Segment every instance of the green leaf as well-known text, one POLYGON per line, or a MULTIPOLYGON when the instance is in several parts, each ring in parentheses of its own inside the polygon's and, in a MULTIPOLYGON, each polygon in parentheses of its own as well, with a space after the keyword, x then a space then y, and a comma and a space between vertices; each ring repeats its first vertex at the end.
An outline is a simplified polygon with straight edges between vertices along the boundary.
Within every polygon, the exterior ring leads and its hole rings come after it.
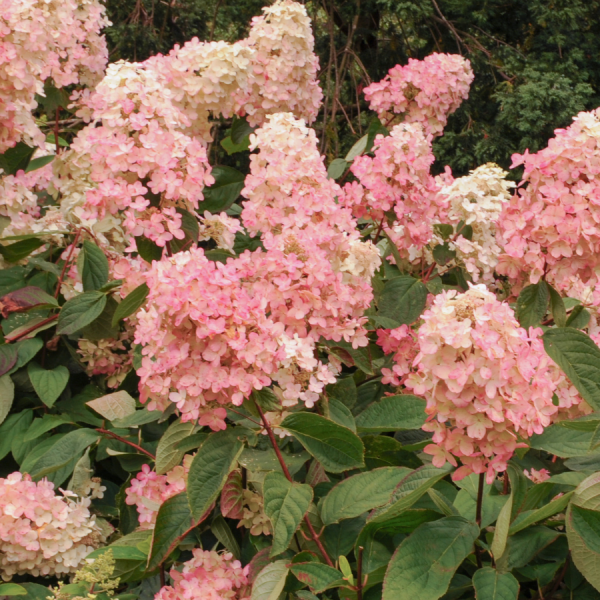
POLYGON ((493 540, 491 546, 491 552, 496 562, 498 563, 505 551, 509 534, 513 503, 513 495, 511 494, 501 509, 496 522, 493 540))
POLYGON ((86 326, 79 332, 80 336, 88 340, 93 341, 115 338, 119 337, 119 328, 112 325, 114 314, 119 305, 117 301, 111 296, 107 294, 107 299, 106 304, 101 314, 90 324, 86 326))
POLYGON ((580 507, 575 504, 571 504, 570 509, 570 525, 574 531, 579 535, 588 549, 600 555, 600 511, 580 507))
POLYGON ((191 435, 195 427, 194 422, 183 422, 179 419, 171 424, 160 439, 156 451, 156 465, 155 469, 157 474, 163 474, 178 465, 183 458, 184 452, 177 448, 178 443, 183 439, 191 435))
POLYGON ((248 150, 250 144, 249 137, 242 140, 242 143, 236 144, 232 141, 231 136, 226 136, 220 143, 221 147, 230 155, 248 150))
POLYGON ((42 240, 35 238, 30 238, 7 245, 6 246, 0 245, 0 253, 8 263, 14 263, 25 258, 34 251, 45 244, 42 240))
POLYGON ((516 305, 516 315, 522 327, 527 329, 532 326, 534 327, 539 325, 547 311, 550 294, 546 283, 542 280, 536 284, 530 285, 524 288, 519 295, 516 305))
POLYGON ((236 117, 233 121, 230 134, 232 142, 237 145, 243 142, 256 128, 249 125, 245 118, 236 117))
POLYGON ((316 562, 294 563, 290 567, 292 572, 297 578, 301 582, 308 585, 314 593, 321 593, 326 590, 331 588, 338 587, 347 583, 343 578, 343 574, 338 570, 327 565, 316 562))
POLYGON ((519 515, 510 528, 509 535, 513 535, 535 523, 542 521, 556 514, 563 512, 567 506, 574 492, 569 492, 538 509, 526 512, 519 515))
POLYGON ((591 315, 589 311, 582 305, 578 305, 573 308, 566 322, 566 327, 571 327, 577 329, 581 329, 586 328, 590 320, 591 315))
POLYGON ((479 528, 461 517, 446 517, 437 521, 423 524, 401 543, 392 557, 385 576, 382 600, 437 600, 446 592, 454 573, 466 557, 472 552, 475 541, 479 535, 479 528))
POLYGON ((123 390, 99 397, 85 403, 104 418, 111 422, 117 419, 122 419, 135 413, 135 400, 126 391, 123 390))
POLYGON ((113 426, 118 428, 139 427, 139 426, 154 422, 160 419, 164 414, 160 411, 150 411, 146 409, 138 410, 122 418, 117 418, 112 421, 113 426))
POLYGON ((39 157, 30 161, 25 171, 27 173, 42 168, 47 165, 51 163, 54 159, 56 155, 49 155, 45 156, 39 157))
POLYGON ((357 401, 357 388, 353 377, 345 377, 338 380, 335 384, 327 386, 326 390, 329 400, 337 400, 341 402, 346 406, 351 409, 353 408, 357 401))
POLYGON ((336 180, 343 175, 350 165, 347 161, 341 158, 335 158, 330 164, 327 171, 328 178, 336 180))
POLYGON ((519 592, 519 584, 515 577, 510 573, 501 573, 490 567, 486 567, 476 571, 473 577, 473 585, 475 589, 476 600, 517 600, 519 592))
POLYGON ((243 518, 244 509, 243 506, 243 497, 244 493, 241 470, 237 469, 230 472, 224 485, 221 494, 221 499, 220 504, 222 516, 235 519, 239 519, 243 518))
POLYGON ((4 458, 11 450, 13 441, 17 438, 21 438, 30 425, 33 419, 33 412, 29 409, 15 414, 10 414, 6 420, 0 426, 0 459, 4 458))
MULTIPOLYGON (((14 596, 27 595, 27 590, 20 585, 13 583, 4 583, 0 585, 0 596, 14 596)), ((47 590, 48 594, 50 592, 47 590)))
POLYGON ((600 349, 590 337, 584 333, 569 327, 547 330, 543 336, 545 350, 564 372, 584 399, 596 410, 600 410, 600 349))
POLYGON ((387 282, 384 287, 378 303, 378 315, 392 319, 400 325, 405 324, 409 325, 418 319, 425 308, 428 293, 425 285, 420 281, 412 277, 406 276, 399 276, 387 282))
POLYGON ((204 189, 204 200, 200 205, 200 211, 208 210, 212 213, 218 213, 226 210, 237 200, 244 185, 245 175, 238 170, 228 166, 220 165, 213 167, 211 173, 215 180, 211 186, 204 189))
POLYGON ((228 551, 232 553, 235 558, 239 560, 241 556, 239 545, 229 526, 222 515, 218 515, 211 521, 211 531, 219 541, 228 551))
POLYGON ((356 423, 360 432, 383 432, 405 430, 420 429, 425 422, 427 416, 425 412, 426 401, 413 395, 385 396, 381 401, 372 404, 356 417, 356 423))
POLYGON ((583 455, 587 453, 593 436, 593 432, 587 432, 579 431, 563 427, 559 425, 552 425, 545 429, 543 433, 534 435, 530 439, 530 447, 536 449, 545 451, 563 458, 568 458, 583 455))
POLYGON ((80 456, 86 448, 98 440, 99 435, 96 431, 84 428, 69 432, 61 438, 53 445, 36 461, 31 470, 30 474, 34 480, 38 480, 43 477, 48 476, 49 480, 54 480, 50 476, 68 465, 72 463, 71 470, 65 474, 61 470, 61 476, 64 475, 63 481, 54 481, 55 485, 60 485, 70 474, 80 456))
POLYGON ((28 442, 38 438, 48 431, 49 431, 61 425, 72 422, 68 416, 44 414, 42 418, 35 419, 30 426, 24 436, 23 441, 28 442))
POLYGON ((188 501, 187 493, 184 491, 166 500, 160 507, 157 516, 152 541, 150 557, 148 563, 148 569, 152 570, 160 566, 175 548, 179 542, 197 523, 193 520, 188 501))
POLYGON ((58 321, 57 330, 57 335, 70 335, 77 332, 100 316, 103 311, 107 301, 106 295, 97 291, 84 293, 66 302, 62 307, 58 321))
POLYGON ((433 258, 438 265, 444 266, 453 260, 456 256, 456 251, 450 249, 448 241, 442 244, 439 244, 434 247, 432 252, 433 258))
POLYGON ((77 259, 77 267, 82 279, 84 291, 88 292, 97 290, 108 282, 109 272, 109 266, 108 261, 103 251, 95 244, 88 240, 84 240, 83 244, 77 259))
POLYGON ((138 255, 139 254, 146 262, 151 263, 160 260, 164 249, 151 240, 143 236, 139 236, 135 238, 138 255))
POLYGON ((0 376, 4 375, 13 369, 13 367, 17 364, 18 356, 18 349, 16 344, 2 344, 0 347, 0 376))
POLYGON ((143 283, 127 295, 119 304, 113 316, 112 325, 116 326, 120 320, 124 319, 136 313, 144 304, 148 295, 149 291, 147 284, 143 283))
POLYGON ((67 368, 61 365, 51 370, 47 370, 40 366, 34 362, 29 362, 27 369, 29 378, 36 392, 45 405, 51 408, 64 390, 69 380, 70 374, 67 368))
POLYGON ((285 551, 288 547, 294 534, 308 510, 313 498, 313 490, 309 485, 288 481, 283 474, 276 472, 269 472, 265 478, 263 485, 264 511, 271 521, 273 528, 273 542, 270 557, 275 556, 285 551))
POLYGON ((280 560, 266 565, 260 572, 256 578, 252 587, 251 600, 277 600, 283 590, 289 570, 288 565, 289 560, 280 560))
POLYGON ((0 425, 4 422, 9 413, 13 403, 14 397, 14 384, 9 375, 4 375, 0 377, 0 425))
POLYGON ((0 155, 0 167, 4 172, 5 175, 15 175, 20 170, 25 170, 30 160, 37 148, 33 148, 22 142, 18 142, 14 147, 10 148, 0 155))
POLYGON ((439 469, 432 466, 424 466, 415 470, 405 477, 394 491, 390 500, 387 504, 375 510, 369 515, 368 522, 384 522, 397 516, 409 508, 423 496, 426 492, 451 471, 450 467, 439 469))
POLYGON ((280 427, 292 433, 311 455, 319 461, 328 472, 337 473, 364 466, 364 446, 359 437, 349 429, 316 414, 303 412, 289 415, 285 418, 280 427))
POLYGON ((218 496, 230 471, 234 468, 243 449, 243 445, 231 430, 211 434, 199 449, 192 462, 188 476, 188 486, 187 491, 192 514, 195 519, 201 518, 211 506, 218 496))
POLYGON ((320 505, 321 520, 327 525, 358 516, 377 507, 382 506, 390 501, 392 494, 395 489, 406 476, 406 469, 401 467, 385 467, 354 475, 340 482, 331 489, 320 505))
POLYGON ((557 539, 560 533, 546 527, 540 526, 535 526, 524 530, 514 535, 509 537, 506 551, 502 558, 503 568, 504 571, 509 571, 515 568, 520 568, 530 563, 535 557, 539 553, 557 539))
POLYGON ((368 140, 368 134, 366 134, 358 140, 352 147, 345 157, 345 162, 352 162, 356 157, 361 155, 366 149, 368 140))
POLYGON ((331 399, 325 406, 326 417, 335 422, 351 430, 356 434, 356 423, 351 411, 347 406, 338 400, 331 399))
POLYGON ((26 339, 16 343, 15 345, 17 349, 18 357, 13 370, 17 370, 27 364, 39 351, 43 346, 43 341, 39 338, 33 338, 31 339, 26 339))
POLYGON ((567 321, 565 304, 559 293, 550 285, 546 284, 549 292, 550 304, 550 309, 555 323, 557 327, 565 327, 567 321))

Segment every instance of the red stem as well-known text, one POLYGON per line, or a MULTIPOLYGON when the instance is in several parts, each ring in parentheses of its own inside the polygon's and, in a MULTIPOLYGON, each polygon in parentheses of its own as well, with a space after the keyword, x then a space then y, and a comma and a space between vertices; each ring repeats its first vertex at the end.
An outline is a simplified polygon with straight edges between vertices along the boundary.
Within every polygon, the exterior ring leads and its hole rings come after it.
POLYGON ((96 428, 96 431, 103 434, 108 435, 126 444, 142 453, 146 455, 154 461, 156 458, 154 455, 140 446, 132 442, 127 440, 116 434, 108 430, 101 428, 96 428))
POLYGON ((52 316, 51 316, 44 320, 30 327, 19 334, 11 338, 7 336, 5 339, 6 342, 13 342, 18 340, 27 335, 33 331, 44 325, 57 319, 58 319, 59 315, 57 314, 52 316))
MULTIPOLYGON (((260 415, 265 429, 273 447, 284 474, 289 481, 294 482, 281 453, 272 430, 260 406, 255 401, 255 405, 260 415)), ((304 515, 304 520, 315 543, 329 566, 334 567, 334 565, 331 559, 327 553, 320 539, 320 538, 309 519, 308 515, 304 515)))

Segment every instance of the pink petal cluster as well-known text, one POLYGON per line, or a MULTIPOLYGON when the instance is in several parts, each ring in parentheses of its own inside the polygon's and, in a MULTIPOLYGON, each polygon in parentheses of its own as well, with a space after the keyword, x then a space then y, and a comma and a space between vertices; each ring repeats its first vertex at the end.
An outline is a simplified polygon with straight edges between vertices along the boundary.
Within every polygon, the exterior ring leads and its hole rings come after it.
POLYGON ((165 474, 159 475, 146 464, 142 466, 142 470, 131 481, 130 487, 126 489, 125 503, 136 507, 141 529, 153 529, 160 506, 168 499, 186 490, 188 473, 193 459, 193 455, 185 455, 182 465, 178 465, 165 474))
POLYGON ((513 167, 524 164, 524 184, 505 208, 499 223, 504 250, 497 268, 498 273, 508 276, 515 292, 528 283, 537 283, 545 273, 547 280, 560 290, 567 290, 574 281, 580 280, 589 286, 595 286, 599 280, 600 268, 600 119, 600 110, 579 114, 567 129, 558 129, 546 148, 535 154, 513 155, 513 167))
POLYGON ((511 308, 498 300, 481 284, 461 295, 452 290, 436 296, 432 307, 422 315, 424 322, 418 332, 419 353, 414 363, 418 370, 406 379, 406 387, 425 397, 430 419, 422 428, 433 433, 433 442, 424 449, 433 456, 433 463, 440 467, 447 461, 456 466, 459 457, 463 464, 452 476, 458 480, 471 473, 487 473, 487 482, 493 481, 495 473, 504 471, 515 449, 520 446, 519 437, 526 438, 548 426, 557 410, 552 401, 555 385, 556 366, 545 353, 540 337, 541 330, 531 329, 529 333, 520 327, 511 308))
POLYGON ((383 80, 372 84, 364 90, 365 96, 370 103, 370 108, 379 114, 380 118, 389 117, 389 112, 393 115, 402 115, 405 123, 418 122, 428 134, 441 135, 446 124, 448 115, 453 113, 467 97, 474 75, 468 60, 459 55, 433 53, 423 60, 409 59, 407 66, 395 65, 383 80))
POLYGON ((346 184, 341 201, 345 206, 350 207, 357 218, 369 218, 378 223, 384 219, 386 212, 393 210, 396 217, 396 224, 388 233, 402 254, 422 247, 430 241, 432 234, 432 223, 443 221, 447 204, 445 198, 438 196, 439 186, 430 172, 434 159, 430 141, 418 123, 403 123, 395 126, 388 137, 379 135, 375 138, 374 157, 360 156, 354 159, 351 169, 360 182, 346 184))
POLYGON ((197 548, 193 551, 193 558, 185 563, 181 572, 175 569, 171 569, 170 576, 173 581, 173 585, 165 586, 155 595, 155 600, 249 600, 245 593, 248 582, 248 566, 242 567, 240 561, 234 559, 232 553, 224 553, 220 554, 215 551, 207 551, 197 548))
POLYGON ((525 476, 535 484, 542 483, 550 479, 550 473, 547 469, 543 469, 537 470, 532 467, 530 471, 525 469, 523 472, 525 476))
POLYGON ((64 497, 55 495, 53 484, 44 479, 36 483, 32 481, 30 476, 15 472, 0 480, 0 575, 6 582, 16 574, 26 574, 34 576, 48 576, 73 573, 79 568, 88 554, 104 543, 105 539, 89 510, 90 498, 73 499, 69 497, 72 493, 63 492, 64 497))
POLYGON ((44 136, 37 126, 31 111, 37 107, 36 94, 44 96, 44 81, 51 78, 57 87, 65 87, 74 84, 93 84, 104 69, 108 58, 105 40, 100 34, 101 29, 109 24, 103 4, 96 0, 0 0, 0 154, 22 140, 34 147, 44 142, 44 136))
POLYGON ((311 28, 311 24, 304 5, 290 0, 279 0, 273 4, 263 9, 264 14, 253 19, 248 39, 240 43, 253 51, 252 63, 249 72, 247 89, 241 89, 235 94, 238 114, 246 115, 250 125, 259 125, 265 122, 267 115, 282 112, 291 112, 310 123, 316 119, 323 95, 317 77, 319 62, 314 52, 314 40, 311 28))
POLYGON ((154 263, 148 275, 149 303, 139 314, 135 342, 144 345, 141 375, 142 401, 151 400, 150 408, 165 408, 174 401, 184 420, 196 420, 215 429, 224 428, 225 404, 239 404, 254 390, 278 382, 285 407, 301 401, 311 408, 326 384, 333 382, 338 369, 315 358, 316 344, 320 337, 338 341, 343 339, 357 347, 367 344, 364 312, 372 300, 370 278, 380 263, 379 251, 369 242, 362 242, 349 210, 334 201, 340 187, 328 179, 314 132, 290 114, 269 115, 267 124, 253 135, 252 144, 261 150, 251 158, 251 171, 242 194, 247 198, 241 218, 252 235, 262 230, 265 250, 248 251, 225 264, 209 261, 201 249, 194 249, 154 263))

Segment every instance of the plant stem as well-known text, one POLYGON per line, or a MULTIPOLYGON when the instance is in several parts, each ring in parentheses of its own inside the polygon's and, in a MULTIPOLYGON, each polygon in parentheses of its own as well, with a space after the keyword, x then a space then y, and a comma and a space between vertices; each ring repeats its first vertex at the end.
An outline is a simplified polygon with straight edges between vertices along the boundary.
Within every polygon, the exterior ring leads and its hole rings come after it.
POLYGON ((484 481, 485 473, 481 473, 479 477, 479 482, 477 498, 476 513, 476 521, 477 525, 481 527, 482 517, 482 508, 484 485, 484 481))
POLYGON ((43 320, 23 331, 17 335, 13 337, 6 337, 5 340, 7 342, 13 342, 18 340, 46 324, 55 320, 60 316, 57 314, 49 317, 43 320))
POLYGON ((363 600, 363 593, 362 568, 363 552, 364 548, 361 546, 359 546, 358 558, 357 563, 357 600, 363 600))
POLYGON ((108 435, 126 444, 142 453, 146 455, 154 461, 156 458, 154 455, 137 444, 125 439, 111 431, 101 428, 96 428, 96 431, 105 435, 108 435))
MULTIPOLYGON (((288 481, 293 482, 293 479, 285 462, 279 448, 272 430, 260 406, 254 401, 255 405, 261 417, 263 424, 277 457, 283 472, 288 481)), ((304 520, 315 543, 329 566, 334 567, 334 565, 323 545, 308 516, 309 515, 305 515, 304 520)))

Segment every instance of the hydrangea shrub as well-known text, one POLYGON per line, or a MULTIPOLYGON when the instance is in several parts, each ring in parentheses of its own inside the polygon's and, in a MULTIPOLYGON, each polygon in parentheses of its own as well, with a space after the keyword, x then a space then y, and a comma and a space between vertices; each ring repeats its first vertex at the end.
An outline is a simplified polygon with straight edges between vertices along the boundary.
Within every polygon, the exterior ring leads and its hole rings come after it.
POLYGON ((0 2, 0 573, 0 596, 28 596, 33 600, 149 600, 403 600, 600 598, 600 215, 597 210, 600 182, 600 112, 581 113, 540 152, 514 156, 513 168, 524 164, 523 180, 517 185, 496 164, 481 165, 466 176, 432 175, 432 142, 467 95, 474 78, 468 59, 439 53, 397 67, 364 90, 369 130, 346 156, 325 161, 314 128, 322 102, 311 23, 303 4, 278 0, 251 22, 248 37, 235 43, 191 41, 140 63, 109 63, 101 30, 108 22, 97 0, 0 2))

